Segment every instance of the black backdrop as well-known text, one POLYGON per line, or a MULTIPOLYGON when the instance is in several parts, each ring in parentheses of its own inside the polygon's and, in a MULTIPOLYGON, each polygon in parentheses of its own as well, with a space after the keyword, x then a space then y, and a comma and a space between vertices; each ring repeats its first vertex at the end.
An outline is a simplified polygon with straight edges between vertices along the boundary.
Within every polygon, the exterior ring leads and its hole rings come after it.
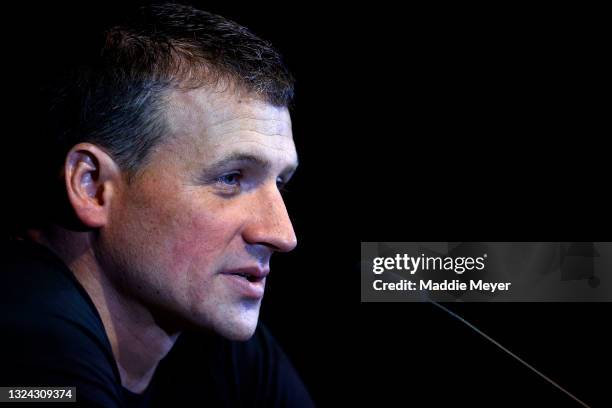
MULTIPOLYGON (((426 8, 388 6, 383 4, 331 8, 331 4, 243 4, 201 1, 191 3, 239 22, 278 46, 298 80, 293 117, 295 137, 301 164, 287 195, 287 202, 300 243, 295 251, 275 258, 261 316, 294 362, 317 403, 322 406, 438 406, 451 403, 461 406, 578 406, 566 396, 449 316, 427 304, 360 304, 358 269, 360 241, 610 241, 608 138, 609 134, 605 51, 597 11, 525 7, 473 8, 437 5, 426 8)), ((593 407, 606 406, 611 337, 607 330, 612 309, 609 304, 455 304, 451 307, 593 407)), ((12 74, 6 76, 7 88, 18 93, 22 83, 36 80, 36 72, 52 62, 53 48, 41 27, 80 34, 90 27, 121 15, 128 3, 97 2, 78 7, 47 4, 43 10, 30 3, 5 10, 5 63, 12 74)), ((11 139, 27 127, 27 117, 8 115, 4 136, 7 177, 27 163, 27 154, 11 150, 11 139)), ((13 107, 23 110, 29 96, 22 93, 13 107)))

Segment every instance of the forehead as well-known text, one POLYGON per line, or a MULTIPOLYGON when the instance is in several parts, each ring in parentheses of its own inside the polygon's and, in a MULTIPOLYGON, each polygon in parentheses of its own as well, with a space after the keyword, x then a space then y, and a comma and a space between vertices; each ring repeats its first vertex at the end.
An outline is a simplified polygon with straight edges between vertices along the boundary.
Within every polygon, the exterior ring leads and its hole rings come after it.
POLYGON ((298 160, 293 141, 290 116, 287 107, 277 107, 248 95, 242 95, 229 91, 214 91, 202 88, 188 91, 174 91, 170 92, 166 113, 169 130, 175 145, 185 145, 201 159, 215 159, 222 155, 241 153, 251 153, 296 164, 298 160))

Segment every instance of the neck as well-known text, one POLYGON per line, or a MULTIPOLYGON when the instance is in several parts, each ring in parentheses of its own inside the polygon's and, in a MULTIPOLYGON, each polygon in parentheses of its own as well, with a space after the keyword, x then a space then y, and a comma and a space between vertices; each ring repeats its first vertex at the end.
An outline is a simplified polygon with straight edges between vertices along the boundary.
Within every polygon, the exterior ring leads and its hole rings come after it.
POLYGON ((170 351, 180 333, 168 333, 158 325, 150 311, 136 299, 130 297, 117 288, 107 277, 97 260, 91 244, 91 237, 86 233, 60 231, 55 233, 52 240, 38 237, 37 241, 51 248, 67 265, 93 301, 102 320, 120 374, 122 386, 135 393, 141 393, 148 387, 159 361, 170 351))

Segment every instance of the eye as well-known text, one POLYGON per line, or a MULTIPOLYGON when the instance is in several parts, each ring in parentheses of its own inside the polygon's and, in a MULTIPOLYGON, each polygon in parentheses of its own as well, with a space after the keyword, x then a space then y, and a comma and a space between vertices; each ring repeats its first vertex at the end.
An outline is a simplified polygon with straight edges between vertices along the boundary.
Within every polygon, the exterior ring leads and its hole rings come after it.
POLYGON ((221 176, 216 179, 216 182, 230 186, 238 186, 240 183, 241 173, 239 172, 234 172, 226 174, 225 174, 221 176))

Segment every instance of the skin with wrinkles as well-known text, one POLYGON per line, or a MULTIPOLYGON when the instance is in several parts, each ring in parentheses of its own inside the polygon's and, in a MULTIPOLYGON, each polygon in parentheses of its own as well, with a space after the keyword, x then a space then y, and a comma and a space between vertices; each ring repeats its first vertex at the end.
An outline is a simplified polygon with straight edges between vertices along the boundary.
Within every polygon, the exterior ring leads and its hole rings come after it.
POLYGON ((62 257, 89 294, 100 314, 111 344, 124 386, 134 392, 142 392, 149 383, 158 363, 172 347, 182 329, 193 326, 236 340, 247 340, 255 330, 262 298, 241 291, 235 281, 242 279, 226 273, 245 268, 267 274, 272 253, 291 251, 296 245, 296 237, 279 189, 290 179, 298 164, 288 108, 274 106, 251 95, 230 91, 220 92, 205 88, 174 91, 169 94, 165 118, 170 130, 166 138, 152 149, 144 166, 129 180, 116 163, 103 149, 88 143, 76 144, 68 154, 64 170, 68 197, 76 215, 86 228, 82 231, 71 231, 59 228, 42 240, 62 257))
POLYGON ((111 216, 113 221, 101 243, 113 256, 112 263, 124 274, 126 283, 143 301, 176 313, 196 325, 208 327, 231 339, 246 339, 252 335, 257 321, 261 299, 246 299, 238 297, 228 286, 220 271, 251 266, 267 269, 273 251, 290 251, 296 244, 296 239, 277 185, 278 177, 285 181, 298 164, 288 111, 251 98, 229 94, 212 94, 202 89, 188 92, 174 92, 168 113, 171 138, 153 151, 147 168, 127 190, 111 216), (256 156, 268 162, 269 169, 253 163, 230 163, 223 168, 210 170, 213 165, 223 159, 240 153, 256 156), (218 178, 234 171, 242 172, 239 180, 218 178))

